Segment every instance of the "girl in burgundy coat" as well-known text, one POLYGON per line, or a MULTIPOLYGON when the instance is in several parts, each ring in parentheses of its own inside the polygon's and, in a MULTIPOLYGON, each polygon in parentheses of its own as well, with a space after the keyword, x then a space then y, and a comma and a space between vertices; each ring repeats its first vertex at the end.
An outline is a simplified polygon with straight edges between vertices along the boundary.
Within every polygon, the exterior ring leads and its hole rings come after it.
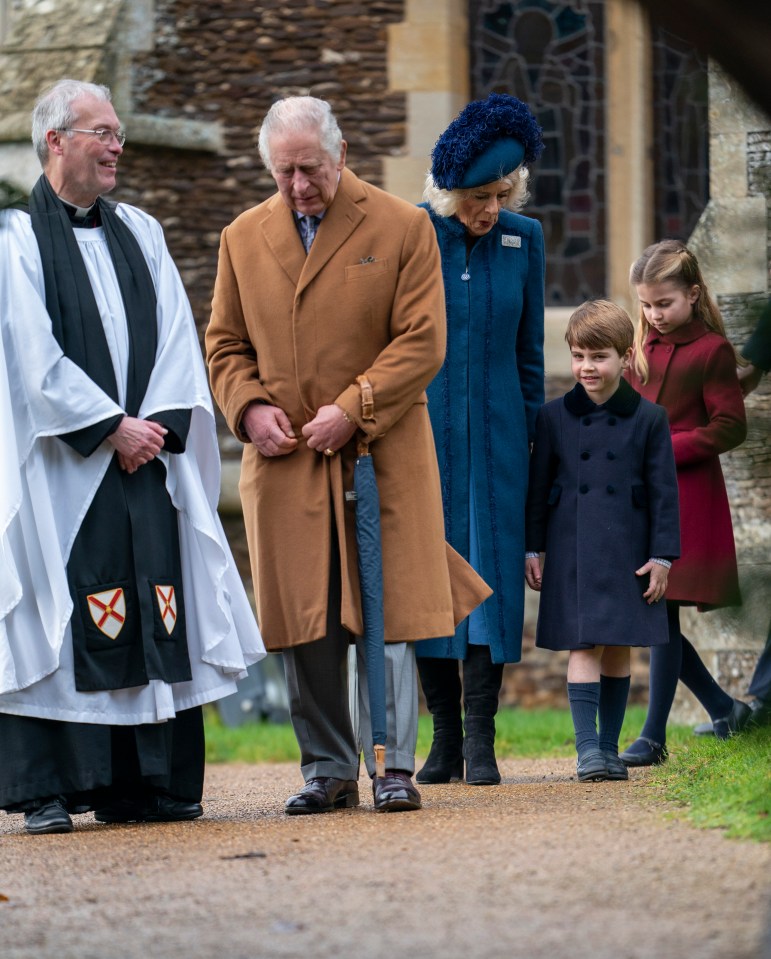
POLYGON ((736 371, 737 357, 727 338, 719 309, 709 294, 695 257, 680 241, 666 240, 648 247, 631 268, 630 279, 641 303, 633 365, 628 374, 630 383, 646 398, 665 407, 668 414, 678 478, 681 532, 681 556, 671 570, 666 596, 670 643, 651 649, 649 709, 641 735, 620 757, 629 766, 646 766, 666 760, 666 725, 679 678, 709 712, 717 736, 724 738, 743 727, 750 715, 749 707, 726 693, 711 676, 690 642, 680 633, 679 612, 682 605, 696 605, 699 611, 741 604, 731 514, 718 455, 739 445, 747 435, 744 405, 736 371))

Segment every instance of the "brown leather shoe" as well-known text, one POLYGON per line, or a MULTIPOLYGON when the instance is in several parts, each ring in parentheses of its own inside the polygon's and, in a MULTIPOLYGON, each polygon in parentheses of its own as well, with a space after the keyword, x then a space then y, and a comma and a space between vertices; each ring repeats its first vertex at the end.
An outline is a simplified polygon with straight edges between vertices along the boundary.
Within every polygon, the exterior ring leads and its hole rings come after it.
POLYGON ((285 813, 289 815, 297 815, 314 814, 330 812, 340 808, 351 808, 359 805, 359 795, 357 782, 328 777, 317 777, 309 780, 299 792, 288 799, 285 805, 285 813))
POLYGON ((410 775, 405 772, 394 770, 386 770, 386 775, 382 778, 376 776, 373 781, 373 790, 375 810, 379 812, 388 812, 416 810, 421 808, 421 799, 420 794, 412 782, 410 775))

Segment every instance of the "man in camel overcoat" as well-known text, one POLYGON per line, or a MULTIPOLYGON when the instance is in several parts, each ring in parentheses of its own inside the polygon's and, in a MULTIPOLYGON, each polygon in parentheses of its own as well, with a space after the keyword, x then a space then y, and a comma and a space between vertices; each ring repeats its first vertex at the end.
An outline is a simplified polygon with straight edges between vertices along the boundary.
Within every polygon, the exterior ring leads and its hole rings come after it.
MULTIPOLYGON (((487 585, 445 544, 439 474, 424 390, 442 364, 445 346, 443 289, 436 238, 425 211, 367 184, 345 168, 346 144, 328 104, 313 97, 291 97, 273 104, 260 130, 260 153, 278 188, 277 194, 241 215, 223 231, 211 318, 206 343, 212 389, 232 432, 245 444, 240 486, 253 575, 258 620, 267 649, 284 651, 291 716, 300 747, 305 787, 286 802, 287 814, 321 813, 358 804, 359 752, 347 704, 347 649, 363 633, 355 535, 355 503, 349 498, 358 442, 369 445, 377 473, 381 504, 387 692, 386 776, 373 779, 374 805, 379 812, 419 809, 421 799, 412 781, 417 730, 417 683, 413 641, 452 634, 457 623, 491 593, 487 585)), ((361 736, 367 770, 374 775, 368 702, 360 696, 361 736)))

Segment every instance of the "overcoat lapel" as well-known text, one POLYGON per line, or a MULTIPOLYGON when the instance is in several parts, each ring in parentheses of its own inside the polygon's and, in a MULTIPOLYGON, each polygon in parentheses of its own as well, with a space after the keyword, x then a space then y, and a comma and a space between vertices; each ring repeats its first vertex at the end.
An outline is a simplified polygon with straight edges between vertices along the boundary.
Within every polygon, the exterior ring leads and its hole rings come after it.
POLYGON ((273 254, 293 285, 297 287, 307 259, 297 228, 293 221, 294 215, 278 194, 268 201, 270 213, 260 225, 264 241, 273 254))
POLYGON ((270 214, 263 222, 260 228, 266 243, 296 289, 297 296, 307 287, 350 236, 367 215, 357 203, 366 197, 356 178, 347 171, 343 169, 339 186, 333 202, 326 214, 308 255, 304 251, 294 219, 294 215, 278 194, 270 200, 270 214))
POLYGON ((677 346, 684 345, 700 338, 707 332, 702 322, 693 318, 690 322, 664 336, 655 332, 649 331, 645 347, 648 356, 650 369, 649 381, 645 384, 636 384, 635 388, 648 400, 657 403, 667 380, 668 368, 675 355, 677 346))
POLYGON ((366 197, 358 180, 343 169, 336 195, 320 226, 307 258, 298 286, 298 294, 309 285, 337 251, 344 244, 366 216, 358 203, 366 197))
POLYGON ((654 363, 650 363, 651 366, 648 382, 639 388, 641 395, 652 402, 657 403, 665 382, 669 364, 675 352, 670 348, 669 353, 660 349, 661 339, 658 335, 649 339, 646 346, 650 362, 654 341, 660 348, 656 352, 655 370, 653 369, 654 363))

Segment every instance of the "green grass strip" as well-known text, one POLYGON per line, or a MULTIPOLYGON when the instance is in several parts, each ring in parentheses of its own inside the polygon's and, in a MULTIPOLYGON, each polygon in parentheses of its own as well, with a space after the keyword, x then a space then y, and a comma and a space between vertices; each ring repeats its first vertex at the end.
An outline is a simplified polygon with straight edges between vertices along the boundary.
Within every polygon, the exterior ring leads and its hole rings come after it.
MULTIPOLYGON (((496 718, 496 753, 501 758, 570 757, 575 755, 573 727, 569 711, 564 709, 533 710, 529 711, 506 708, 500 710, 496 718)), ((224 726, 215 708, 211 706, 205 709, 207 762, 295 762, 299 760, 299 751, 290 724, 250 723, 231 728, 224 726)), ((642 727, 646 709, 632 706, 628 711, 621 737, 622 746, 632 741, 642 727)), ((425 758, 430 748, 433 727, 430 716, 420 715, 417 755, 425 758)), ((676 744, 688 738, 690 732, 687 727, 672 727, 670 731, 670 743, 676 744)))
POLYGON ((656 770, 652 782, 662 787, 664 798, 677 804, 687 820, 702 828, 723 828, 729 837, 771 842, 771 726, 751 728, 727 741, 719 741, 711 737, 693 737, 673 751, 669 761, 656 770))

